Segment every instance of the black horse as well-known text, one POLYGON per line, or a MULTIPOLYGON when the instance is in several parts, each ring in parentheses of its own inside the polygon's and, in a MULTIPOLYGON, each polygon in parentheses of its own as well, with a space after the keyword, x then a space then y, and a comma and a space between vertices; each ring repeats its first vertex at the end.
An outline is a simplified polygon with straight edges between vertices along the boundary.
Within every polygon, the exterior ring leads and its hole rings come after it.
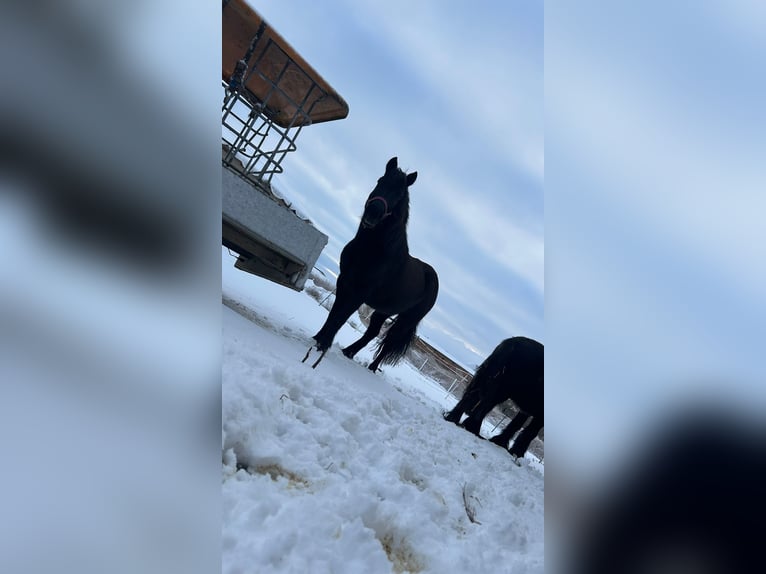
MULTIPOLYGON (((378 335, 386 319, 393 315, 398 315, 380 343, 369 369, 375 372, 381 363, 396 364, 404 355, 414 339, 417 325, 435 304, 438 292, 438 275, 432 267, 409 254, 406 230, 409 214, 409 187, 416 181, 417 172, 407 174, 399 168, 395 157, 388 161, 384 173, 366 201, 360 224, 355 236, 344 248, 341 254, 335 301, 323 326, 313 337, 321 354, 312 367, 316 367, 325 355, 339 329, 363 303, 374 309, 368 328, 361 338, 343 350, 344 356, 351 358, 378 335)), ((312 351, 309 347, 304 363, 312 351)))
POLYGON ((520 410, 500 434, 490 440, 506 449, 510 440, 531 416, 532 421, 523 429, 509 450, 512 455, 519 457, 524 455, 532 441, 544 426, 544 345, 527 337, 512 337, 501 342, 492 353, 479 367, 461 399, 453 409, 445 415, 445 419, 459 425, 463 413, 469 415, 462 426, 478 436, 483 419, 495 406, 510 398, 520 410))

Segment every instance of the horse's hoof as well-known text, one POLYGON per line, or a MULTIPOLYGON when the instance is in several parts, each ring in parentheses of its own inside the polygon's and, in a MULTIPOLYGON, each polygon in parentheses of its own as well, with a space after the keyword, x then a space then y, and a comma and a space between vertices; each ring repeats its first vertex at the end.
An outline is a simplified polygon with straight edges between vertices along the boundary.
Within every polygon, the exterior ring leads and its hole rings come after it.
POLYGON ((316 349, 319 352, 326 352, 331 346, 333 341, 331 340, 328 341, 325 337, 319 337, 316 335, 311 337, 311 339, 313 342, 312 347, 316 349))
POLYGON ((452 422, 458 426, 460 426, 460 419, 462 416, 462 412, 456 415, 453 411, 443 411, 442 414, 443 418, 448 422, 452 422))
POLYGON ((347 351, 349 350, 347 349, 343 349, 342 352, 342 354, 346 357, 352 360, 355 354, 355 353, 347 351))
POLYGON ((510 454, 517 466, 522 466, 522 462, 520 462, 524 460, 524 454, 518 455, 520 454, 516 453, 509 449, 508 452, 510 454))
POLYGON ((524 464, 525 458, 522 456, 518 456, 512 453, 510 453, 512 457, 513 461, 516 466, 520 467, 524 466, 524 464))

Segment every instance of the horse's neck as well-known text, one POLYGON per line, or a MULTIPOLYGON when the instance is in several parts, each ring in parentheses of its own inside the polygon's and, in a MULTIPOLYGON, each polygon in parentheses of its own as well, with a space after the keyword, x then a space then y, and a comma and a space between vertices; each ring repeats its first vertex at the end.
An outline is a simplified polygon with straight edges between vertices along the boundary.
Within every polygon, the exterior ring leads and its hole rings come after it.
POLYGON ((406 227, 403 222, 394 220, 385 222, 374 229, 365 229, 361 224, 355 238, 371 249, 376 249, 395 254, 401 253, 405 255, 409 254, 407 238, 406 227))

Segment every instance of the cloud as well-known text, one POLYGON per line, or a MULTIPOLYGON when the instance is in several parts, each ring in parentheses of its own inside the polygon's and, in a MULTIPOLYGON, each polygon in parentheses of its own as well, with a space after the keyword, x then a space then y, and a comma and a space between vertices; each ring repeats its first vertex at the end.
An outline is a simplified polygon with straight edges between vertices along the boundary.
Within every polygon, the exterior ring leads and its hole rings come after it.
MULTIPOLYGON (((751 71, 746 66, 736 71, 736 63, 727 68, 732 80, 747 83, 749 95, 735 88, 703 84, 711 71, 704 67, 699 76, 678 78, 675 70, 685 62, 671 62, 659 68, 647 63, 627 69, 611 56, 578 44, 578 49, 567 50, 567 65, 555 69, 556 84, 551 86, 546 108, 551 124, 556 126, 556 139, 567 147, 584 172, 597 175, 600 184, 585 192, 643 220, 645 228, 661 231, 676 248, 685 250, 731 277, 731 283, 757 299, 766 287, 766 274, 761 264, 763 243, 754 239, 763 235, 763 214, 766 204, 762 191, 766 177, 762 161, 762 133, 749 116, 739 114, 740 98, 766 93, 766 84, 761 80, 751 85, 751 71), (717 107, 724 107, 728 113, 709 113, 717 107), (699 169, 713 165, 716 169, 699 169)), ((715 45, 722 62, 734 55, 724 45, 715 45)))
POLYGON ((544 239, 541 221, 529 217, 525 220, 520 214, 509 213, 497 196, 503 190, 492 190, 488 193, 475 192, 467 194, 466 189, 472 189, 470 183, 457 181, 444 176, 442 171, 434 167, 429 172, 426 185, 430 188, 432 205, 437 205, 448 219, 432 218, 426 221, 428 225, 449 229, 449 233, 471 243, 498 266, 511 272, 530 284, 540 294, 544 288, 544 239))
POLYGON ((544 167, 544 143, 542 37, 527 38, 522 31, 525 26, 542 23, 542 8, 532 14, 521 14, 511 9, 504 13, 496 6, 490 11, 476 10, 466 4, 448 7, 443 3, 401 1, 385 3, 354 3, 348 7, 360 25, 379 38, 396 54, 402 67, 409 68, 431 86, 433 94, 447 102, 451 116, 449 121, 462 123, 489 143, 488 152, 513 164, 536 181, 542 180, 544 167))
POLYGON ((723 28, 731 37, 732 41, 744 43, 762 50, 766 47, 766 38, 763 33, 766 28, 766 5, 760 0, 728 0, 724 2, 714 2, 701 4, 699 8, 705 12, 713 26, 723 28))

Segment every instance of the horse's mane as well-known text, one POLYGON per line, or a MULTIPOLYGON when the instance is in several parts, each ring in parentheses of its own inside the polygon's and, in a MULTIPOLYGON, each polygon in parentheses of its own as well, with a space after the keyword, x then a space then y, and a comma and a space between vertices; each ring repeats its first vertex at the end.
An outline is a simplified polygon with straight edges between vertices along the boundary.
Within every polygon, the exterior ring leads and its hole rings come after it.
POLYGON ((398 167, 397 169, 399 174, 403 176, 405 180, 405 196, 397 205, 392 214, 396 215, 403 223, 405 227, 407 226, 409 217, 410 199, 409 189, 406 185, 407 172, 398 167))

